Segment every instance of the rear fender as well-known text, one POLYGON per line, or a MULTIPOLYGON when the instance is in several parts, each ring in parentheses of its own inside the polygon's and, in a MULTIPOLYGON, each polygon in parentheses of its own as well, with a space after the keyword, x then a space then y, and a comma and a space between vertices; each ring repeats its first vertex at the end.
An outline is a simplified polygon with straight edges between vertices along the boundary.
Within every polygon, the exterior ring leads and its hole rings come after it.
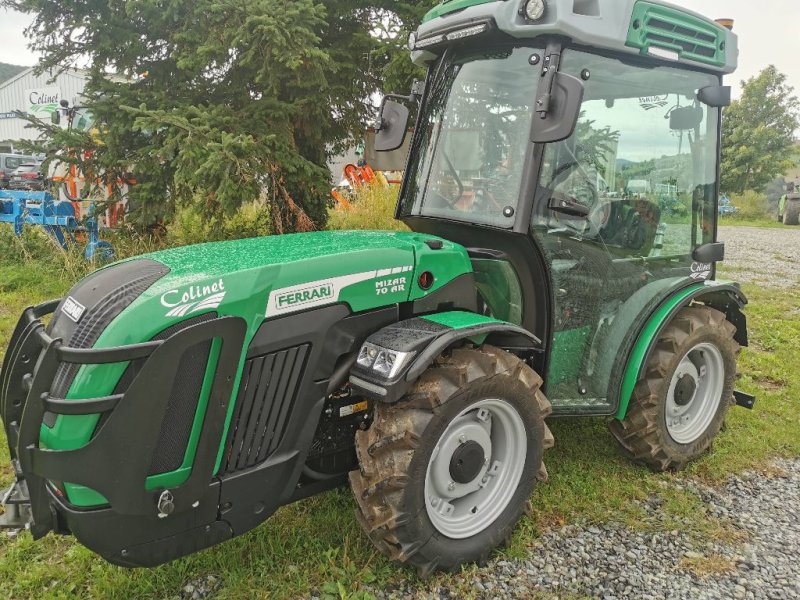
POLYGON ((635 385, 644 374, 644 370, 654 349, 662 331, 670 323, 680 310, 694 302, 710 306, 726 314, 727 319, 737 328, 734 338, 740 346, 749 346, 746 317, 743 310, 748 301, 737 283, 710 281, 704 285, 692 286, 673 295, 658 307, 642 329, 629 356, 621 385, 619 410, 614 418, 621 420, 625 418, 635 385))
POLYGON ((350 382, 356 392, 366 397, 385 403, 396 403, 419 377, 446 349, 459 342, 468 340, 477 345, 488 343, 514 351, 524 352, 541 349, 541 341, 528 331, 514 324, 469 312, 451 311, 398 322, 381 329, 367 339, 359 354, 359 359, 351 371, 350 382), (386 373, 379 372, 374 367, 382 353, 394 354, 394 367, 386 373), (375 354, 370 360, 369 353, 375 354))

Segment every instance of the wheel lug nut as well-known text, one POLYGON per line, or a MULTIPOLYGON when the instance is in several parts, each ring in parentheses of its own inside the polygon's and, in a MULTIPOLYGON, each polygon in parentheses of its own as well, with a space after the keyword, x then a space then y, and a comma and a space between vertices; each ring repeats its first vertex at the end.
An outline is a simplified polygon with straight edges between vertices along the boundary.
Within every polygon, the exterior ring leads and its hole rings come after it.
POLYGON ((466 436, 463 434, 459 436, 458 440, 461 445, 465 444, 467 440, 466 436))
POLYGON ((451 481, 448 486, 448 490, 451 491, 455 490, 456 486, 456 484, 455 483, 451 481))

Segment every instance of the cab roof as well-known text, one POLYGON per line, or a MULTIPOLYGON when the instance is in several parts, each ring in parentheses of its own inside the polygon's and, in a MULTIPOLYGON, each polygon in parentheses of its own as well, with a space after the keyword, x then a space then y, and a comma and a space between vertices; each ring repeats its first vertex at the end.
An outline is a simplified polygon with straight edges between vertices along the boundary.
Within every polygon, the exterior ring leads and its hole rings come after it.
POLYGON ((412 57, 417 64, 425 64, 434 59, 446 45, 456 41, 478 44, 481 36, 494 32, 520 39, 529 39, 547 35, 566 36, 577 44, 690 65, 725 74, 731 73, 736 69, 738 61, 738 39, 734 33, 707 17, 660 0, 544 0, 546 7, 543 17, 534 23, 526 19, 522 11, 527 0, 444 0, 427 14, 416 33, 412 57))

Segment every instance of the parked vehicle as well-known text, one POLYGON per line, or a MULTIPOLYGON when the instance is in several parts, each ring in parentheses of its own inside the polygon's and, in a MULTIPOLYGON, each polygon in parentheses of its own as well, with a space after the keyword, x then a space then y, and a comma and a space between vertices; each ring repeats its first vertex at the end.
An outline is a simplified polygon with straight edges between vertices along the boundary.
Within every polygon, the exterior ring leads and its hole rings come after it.
POLYGON ((24 164, 32 164, 41 162, 34 157, 29 155, 10 154, 6 153, 0 153, 0 189, 6 189, 9 185, 12 174, 18 167, 24 164))
POLYGON ((43 191, 46 187, 46 180, 41 168, 41 163, 29 163, 25 164, 21 164, 13 173, 10 178, 8 188, 14 190, 22 190, 43 191))
POLYGON ((778 220, 785 225, 800 225, 800 191, 797 184, 793 183, 789 183, 787 189, 787 193, 780 198, 778 209, 778 220))
MULTIPOLYGON (((754 398, 735 391, 738 349, 747 345, 746 299, 736 283, 714 280, 725 246, 716 239, 720 117, 731 96, 721 77, 736 70, 737 37, 723 26, 662 1, 462 0, 438 4, 410 40, 415 63, 429 70, 426 89, 384 100, 375 150, 393 152, 404 145, 412 104, 419 115, 396 213, 412 232, 328 231, 221 242, 156 252, 102 269, 79 282, 61 299, 24 310, 10 342, 0 378, 0 406, 16 480, 5 496, 5 526, 29 528, 35 539, 52 531, 71 535, 113 563, 129 567, 157 565, 239 536, 259 525, 281 506, 349 481, 364 532, 382 553, 425 574, 487 559, 492 549, 509 540, 537 485, 548 477, 542 457, 555 442, 546 421, 549 415, 606 417, 623 454, 657 471, 680 469, 708 450, 735 403, 752 408, 754 398), (656 158, 686 154, 691 220, 669 217, 647 185, 627 198, 607 198, 591 169, 602 167, 611 188, 620 158, 653 181, 656 158), (663 104, 643 103, 642 97, 666 99, 663 104)), ((592 439, 583 439, 583 453, 597 451, 592 439)))
POLYGON ((734 206, 729 197, 725 194, 720 196, 718 208, 720 216, 730 216, 738 214, 738 208, 734 206))

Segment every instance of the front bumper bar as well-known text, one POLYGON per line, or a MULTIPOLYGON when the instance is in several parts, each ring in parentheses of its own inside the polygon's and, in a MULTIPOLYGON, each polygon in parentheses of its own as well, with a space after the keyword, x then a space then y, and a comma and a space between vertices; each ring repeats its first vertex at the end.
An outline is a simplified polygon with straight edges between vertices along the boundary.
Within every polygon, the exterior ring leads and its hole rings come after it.
POLYGON ((25 309, 13 333, 0 376, 0 411, 17 480, 2 498, 6 513, 0 518, 0 525, 18 528, 28 526, 36 539, 53 530, 64 530, 59 519, 59 508, 68 504, 51 482, 67 482, 87 486, 107 498, 109 506, 103 507, 128 521, 139 517, 150 519, 159 516, 158 499, 166 490, 172 495, 175 514, 190 512, 198 507, 201 499, 206 503, 213 477, 213 472, 244 341, 246 325, 242 319, 234 317, 215 318, 183 329, 165 340, 105 349, 84 349, 70 348, 47 334, 41 319, 55 311, 59 300, 25 309), (190 476, 184 483, 171 489, 146 490, 146 481, 180 363, 185 352, 194 346, 215 338, 222 341, 205 415, 190 476), (51 397, 50 388, 60 364, 99 365, 135 361, 144 361, 141 369, 124 393, 99 398, 67 399, 51 397), (85 446, 73 450, 53 450, 40 447, 39 438, 45 412, 61 415, 106 415, 105 421, 85 446))

